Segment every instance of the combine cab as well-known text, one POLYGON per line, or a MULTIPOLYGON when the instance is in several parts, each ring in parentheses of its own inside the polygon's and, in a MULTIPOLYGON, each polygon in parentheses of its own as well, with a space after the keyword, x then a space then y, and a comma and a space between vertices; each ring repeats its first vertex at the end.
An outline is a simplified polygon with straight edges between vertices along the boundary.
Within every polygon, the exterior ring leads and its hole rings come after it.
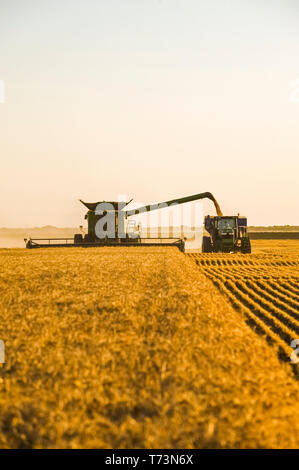
POLYGON ((251 253, 251 245, 247 230, 247 220, 245 217, 235 216, 205 216, 204 226, 206 233, 203 237, 203 242, 202 251, 206 253, 213 252, 232 252, 251 253))

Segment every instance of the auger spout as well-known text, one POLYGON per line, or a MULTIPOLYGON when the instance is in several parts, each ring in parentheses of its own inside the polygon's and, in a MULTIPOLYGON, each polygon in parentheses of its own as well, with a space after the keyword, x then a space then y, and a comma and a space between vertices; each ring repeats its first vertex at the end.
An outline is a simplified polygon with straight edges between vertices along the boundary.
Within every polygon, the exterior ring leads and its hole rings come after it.
POLYGON ((136 209, 132 210, 125 211, 126 216, 130 216, 142 213, 159 209, 163 207, 171 206, 173 204, 181 204, 207 198, 213 201, 218 217, 223 215, 219 205, 217 201, 214 197, 210 192, 200 193, 195 195, 179 198, 174 199, 160 203, 149 205, 143 206, 136 209))

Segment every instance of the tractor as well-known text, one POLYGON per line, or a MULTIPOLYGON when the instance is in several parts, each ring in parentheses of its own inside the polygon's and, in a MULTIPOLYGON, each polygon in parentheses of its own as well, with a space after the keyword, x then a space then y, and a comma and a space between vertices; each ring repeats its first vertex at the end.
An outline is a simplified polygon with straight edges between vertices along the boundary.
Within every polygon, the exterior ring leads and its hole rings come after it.
POLYGON ((205 233, 203 237, 203 241, 202 252, 208 253, 215 252, 232 252, 251 253, 251 244, 247 229, 247 218, 238 216, 208 216, 205 217, 204 222, 205 233))

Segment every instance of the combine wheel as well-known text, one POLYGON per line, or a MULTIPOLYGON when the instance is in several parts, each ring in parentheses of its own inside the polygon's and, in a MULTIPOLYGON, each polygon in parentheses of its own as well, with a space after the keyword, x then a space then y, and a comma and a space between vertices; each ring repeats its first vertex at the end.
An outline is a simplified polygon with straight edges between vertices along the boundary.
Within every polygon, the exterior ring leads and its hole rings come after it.
POLYGON ((85 234, 84 237, 84 238, 83 242, 86 243, 90 243, 94 240, 92 238, 89 234, 85 234))
POLYGON ((75 234, 74 237, 74 244, 79 244, 83 243, 83 239, 82 234, 75 234))

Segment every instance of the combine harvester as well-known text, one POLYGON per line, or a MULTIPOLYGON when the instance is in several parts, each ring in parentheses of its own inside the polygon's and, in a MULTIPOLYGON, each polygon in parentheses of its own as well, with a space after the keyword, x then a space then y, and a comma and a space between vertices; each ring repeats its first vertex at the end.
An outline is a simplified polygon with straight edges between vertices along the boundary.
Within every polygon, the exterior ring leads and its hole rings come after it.
POLYGON ((218 203, 210 192, 205 192, 196 195, 175 199, 156 204, 143 206, 136 209, 124 210, 132 200, 128 202, 103 202, 89 203, 79 200, 88 210, 86 217, 88 225, 88 233, 84 235, 82 233, 74 235, 74 238, 64 238, 24 239, 27 248, 72 247, 130 246, 177 246, 182 252, 234 252, 251 253, 251 247, 247 229, 247 218, 237 216, 223 216, 218 203), (165 238, 159 237, 142 238, 140 230, 134 220, 126 222, 128 217, 164 208, 199 200, 209 198, 215 205, 217 216, 206 216, 204 222, 205 231, 198 245, 198 240, 189 240, 184 237, 179 238, 169 237, 165 238))

